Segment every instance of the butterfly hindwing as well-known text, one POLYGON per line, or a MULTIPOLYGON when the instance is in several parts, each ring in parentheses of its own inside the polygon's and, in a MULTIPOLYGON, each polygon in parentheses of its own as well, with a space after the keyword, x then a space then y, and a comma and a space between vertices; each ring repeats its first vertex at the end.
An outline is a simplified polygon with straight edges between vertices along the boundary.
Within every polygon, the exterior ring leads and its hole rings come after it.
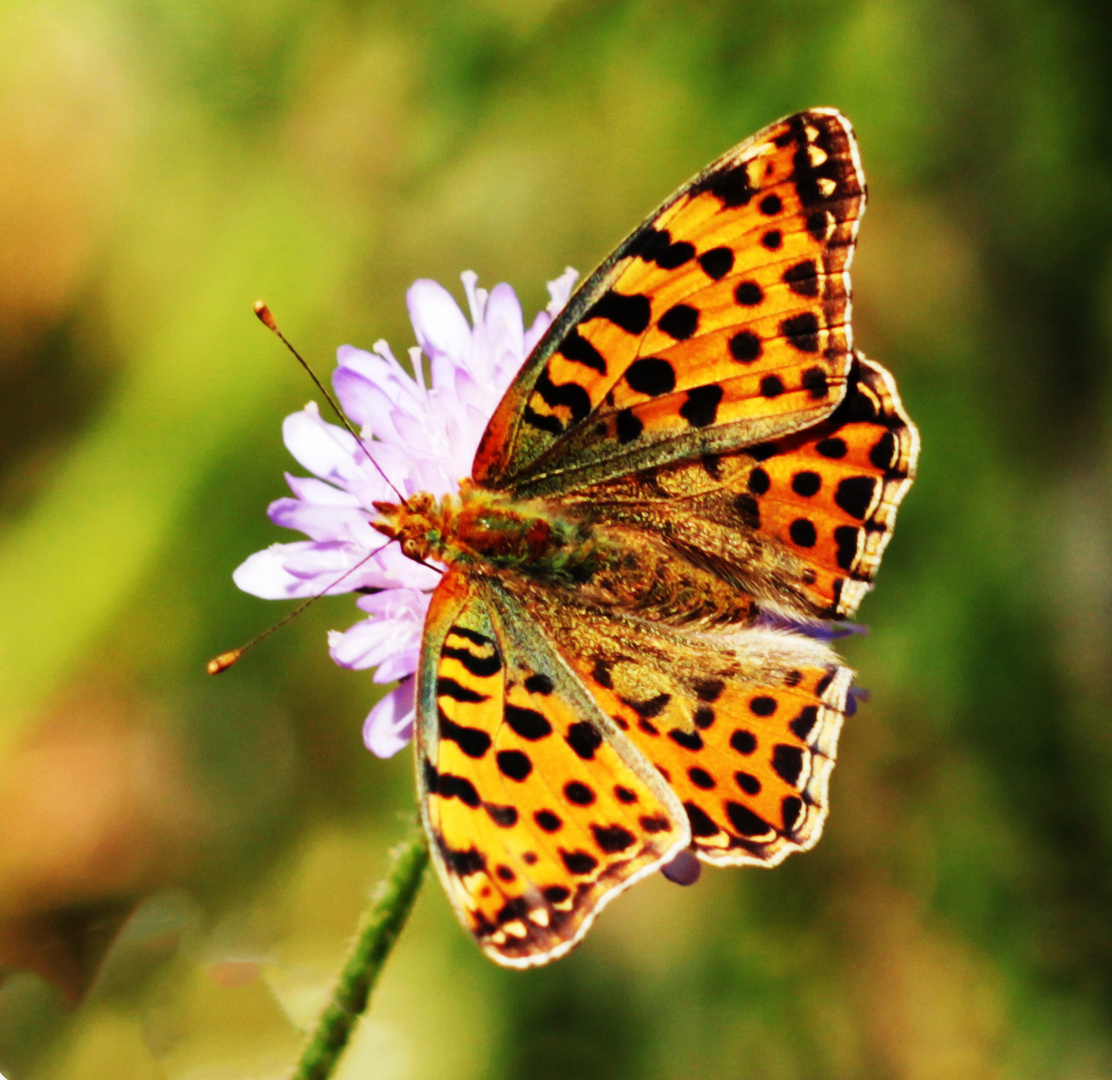
POLYGON ((559 500, 604 529, 615 524, 651 535, 678 557, 710 571, 766 609, 788 617, 841 618, 852 615, 870 585, 893 529, 896 511, 913 478, 918 452, 918 433, 902 408, 892 377, 883 367, 857 354, 850 369, 844 400, 828 418, 805 430, 744 449, 650 469, 593 486, 559 500))
POLYGON ((552 494, 578 489, 626 472, 773 438, 816 422, 838 406, 851 358, 848 268, 866 193, 849 122, 832 110, 814 110, 781 120, 726 154, 668 200, 581 287, 529 359, 491 420, 472 469, 475 482, 525 495, 552 494))
POLYGON ((555 593, 533 596, 532 609, 602 710, 666 780, 688 814, 694 851, 713 864, 776 864, 793 851, 808 848, 818 840, 827 813, 827 784, 845 711, 851 676, 825 643, 801 635, 760 628, 693 635, 612 612, 588 609, 555 593))
POLYGON ((435 863, 454 907, 486 952, 503 965, 522 967, 544 963, 563 954, 583 936, 595 915, 612 897, 674 856, 689 840, 687 820, 674 794, 595 704, 512 595, 494 582, 454 569, 438 586, 428 615, 418 682, 418 786, 435 863))

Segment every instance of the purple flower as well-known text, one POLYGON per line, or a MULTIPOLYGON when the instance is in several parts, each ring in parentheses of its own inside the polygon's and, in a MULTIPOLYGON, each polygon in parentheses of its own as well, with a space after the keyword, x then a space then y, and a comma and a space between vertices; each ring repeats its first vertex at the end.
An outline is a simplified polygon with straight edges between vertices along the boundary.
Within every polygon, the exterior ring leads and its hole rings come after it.
MULTIPOLYGON (((232 575, 238 588, 266 599, 285 599, 362 590, 357 604, 367 616, 347 630, 329 633, 330 654, 336 663, 354 669, 374 668, 376 683, 401 682, 370 711, 363 728, 365 745, 380 757, 390 757, 410 741, 414 720, 414 683, 424 619, 439 574, 407 558, 372 528, 373 502, 397 499, 360 444, 343 427, 324 421, 312 401, 302 411, 285 418, 283 438, 295 460, 314 477, 285 476, 294 496, 277 499, 267 510, 273 523, 303 532, 310 539, 274 545, 249 557, 232 575)), ((406 496, 423 491, 434 495, 455 494, 470 466, 490 416, 521 365, 567 301, 578 275, 570 268, 548 286, 551 301, 526 330, 519 301, 510 285, 498 284, 488 292, 477 287, 477 276, 470 271, 461 275, 470 311, 470 323, 446 289, 432 280, 417 280, 407 292, 407 305, 418 343, 409 353, 415 377, 409 375, 382 339, 369 351, 341 346, 332 384, 343 408, 390 482, 406 496)))

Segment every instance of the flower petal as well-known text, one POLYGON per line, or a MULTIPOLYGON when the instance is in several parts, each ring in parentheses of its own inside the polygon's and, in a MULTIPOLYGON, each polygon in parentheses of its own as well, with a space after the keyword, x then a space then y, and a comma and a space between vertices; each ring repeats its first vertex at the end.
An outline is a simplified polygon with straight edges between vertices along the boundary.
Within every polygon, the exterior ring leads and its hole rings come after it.
POLYGON ((363 727, 363 740, 368 749, 381 758, 389 758, 405 747, 411 739, 415 720, 415 692, 414 681, 410 681, 385 695, 368 714, 363 727))
POLYGON ((317 476, 340 484, 355 472, 358 445, 349 433, 322 420, 316 402, 310 402, 303 410, 287 417, 283 424, 283 438, 288 449, 299 463, 317 476))
POLYGON ((437 282, 427 279, 419 279, 407 291, 406 298, 409 314, 419 343, 428 356, 439 354, 450 357, 458 363, 466 363, 471 351, 471 328, 455 300, 447 290, 437 282))

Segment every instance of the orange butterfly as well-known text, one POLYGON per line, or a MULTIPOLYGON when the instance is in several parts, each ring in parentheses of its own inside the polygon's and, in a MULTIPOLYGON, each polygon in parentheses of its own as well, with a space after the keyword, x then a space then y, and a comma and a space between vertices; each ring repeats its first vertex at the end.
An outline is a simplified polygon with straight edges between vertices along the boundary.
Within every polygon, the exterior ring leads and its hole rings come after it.
POLYGON ((586 281, 533 350, 491 420, 459 497, 376 504, 379 531, 400 541, 405 555, 446 564, 425 622, 418 676, 418 785, 435 864, 459 917, 493 959, 514 968, 542 964, 568 952, 612 897, 688 849, 712 865, 773 864, 818 840, 827 812, 827 787, 852 674, 807 626, 852 615, 873 578, 916 465, 918 437, 887 371, 852 348, 848 269, 866 196, 852 127, 834 110, 810 110, 781 120, 728 152, 665 201, 586 281))

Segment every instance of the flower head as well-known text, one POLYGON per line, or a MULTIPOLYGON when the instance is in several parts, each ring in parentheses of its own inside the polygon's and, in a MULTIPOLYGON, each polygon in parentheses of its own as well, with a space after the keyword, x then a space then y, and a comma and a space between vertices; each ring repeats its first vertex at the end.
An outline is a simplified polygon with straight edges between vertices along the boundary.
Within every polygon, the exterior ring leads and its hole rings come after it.
POLYGON ((285 475, 293 495, 273 501, 268 510, 272 522, 304 533, 309 539, 272 546, 249 557, 232 575, 239 589, 267 599, 303 598, 325 593, 362 592, 356 603, 367 616, 345 631, 329 632, 330 654, 337 664, 354 669, 374 668, 376 683, 402 683, 382 698, 365 719, 363 740, 377 756, 392 756, 410 740, 414 721, 414 683, 424 619, 438 573, 403 556, 397 544, 386 544, 371 523, 377 516, 373 503, 397 498, 390 485, 407 497, 422 491, 438 496, 455 493, 467 473, 491 414, 529 353, 567 301, 578 275, 570 269, 548 285, 551 301, 526 330, 519 301, 510 285, 499 284, 489 291, 479 288, 474 272, 461 275, 469 307, 470 323, 448 291, 432 280, 417 280, 407 292, 407 303, 418 344, 409 350, 413 376, 402 367, 385 341, 377 341, 370 352, 343 345, 332 382, 343 409, 361 435, 362 445, 347 430, 323 420, 315 402, 286 418, 282 429, 286 447, 311 477, 285 475))

